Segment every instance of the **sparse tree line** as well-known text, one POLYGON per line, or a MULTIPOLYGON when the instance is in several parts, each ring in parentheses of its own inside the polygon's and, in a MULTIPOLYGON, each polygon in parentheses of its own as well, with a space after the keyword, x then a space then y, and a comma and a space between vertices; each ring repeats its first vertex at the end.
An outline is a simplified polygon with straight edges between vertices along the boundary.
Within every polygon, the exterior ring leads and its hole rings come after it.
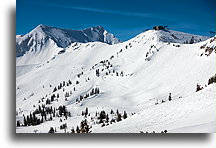
POLYGON ((30 111, 29 115, 25 116, 23 113, 23 125, 18 119, 17 123, 17 127, 22 126, 33 126, 38 125, 45 122, 46 121, 52 121, 53 119, 53 117, 65 117, 66 121, 68 117, 71 117, 71 113, 68 111, 67 110, 65 106, 59 106, 56 110, 55 106, 54 109, 51 105, 51 107, 47 107, 44 105, 40 106, 40 105, 31 113, 30 111))
MULTIPOLYGON (((147 132, 140 131, 140 133, 148 133, 146 134, 151 133, 157 133, 154 131, 150 132, 146 131, 147 132)), ((165 130, 163 131, 159 132, 161 133, 167 133, 169 131, 165 130)))
POLYGON ((122 114, 117 110, 119 109, 115 110, 117 111, 115 112, 111 109, 110 113, 107 113, 103 110, 99 112, 96 111, 94 118, 92 116, 91 120, 96 124, 101 124, 101 127, 106 126, 113 123, 122 121, 122 120, 127 118, 128 116, 126 111, 125 110, 122 114))
POLYGON ((158 49, 157 48, 155 45, 151 45, 149 51, 147 52, 145 58, 146 56, 145 61, 150 61, 150 57, 152 56, 149 56, 150 54, 153 55, 154 53, 155 52, 151 49, 155 48, 157 52, 158 51, 160 50, 158 49))
POLYGON ((80 95, 79 98, 76 99, 76 103, 80 103, 80 102, 84 100, 82 99, 85 99, 91 96, 92 96, 100 94, 100 90, 97 86, 96 88, 91 88, 93 89, 89 92, 86 92, 85 95, 80 95))
MULTIPOLYGON (((110 111, 110 115, 112 115, 112 117, 109 117, 109 114, 107 113, 103 110, 99 112, 96 111, 94 119, 92 116, 91 118, 91 122, 93 122, 95 118, 96 120, 95 124, 101 124, 101 127, 106 126, 113 123, 117 122, 122 121, 122 120, 127 118, 127 114, 125 110, 123 113, 123 115, 119 113, 118 109, 115 114, 113 110, 110 111)), ((89 125, 87 119, 82 120, 84 121, 81 121, 80 126, 77 126, 76 129, 72 128, 71 131, 71 133, 91 133, 90 129, 93 127, 89 125)), ((87 107, 86 109, 85 109, 85 110, 81 112, 81 115, 85 117, 86 118, 88 117, 86 116, 90 116, 90 114, 87 107)))
MULTIPOLYGON (((58 90, 62 89, 64 87, 72 85, 72 84, 71 80, 68 80, 68 82, 62 81, 64 82, 60 83, 57 87, 54 87, 53 92, 53 93, 57 91, 58 90)), ((77 82, 76 83, 77 85, 77 82)), ((78 82, 78 84, 79 84, 79 83, 78 82)))
MULTIPOLYGON (((215 75, 211 77, 208 79, 208 83, 207 84, 209 85, 215 83, 216 83, 216 73, 215 75)), ((205 88, 203 87, 199 84, 197 82, 196 91, 197 92, 201 90, 205 88)), ((205 87, 207 86, 206 84, 205 87)))
MULTIPOLYGON (((202 56, 204 54, 207 56, 209 56, 215 49, 215 54, 216 52, 216 46, 212 47, 207 46, 207 44, 203 44, 205 45, 200 46, 200 49, 205 49, 205 53, 202 53, 200 56, 202 56)), ((216 40, 216 37, 214 37, 214 38, 210 40, 210 44, 211 43, 216 40)))
POLYGON ((215 83, 216 83, 216 73, 214 76, 210 77, 208 81, 208 85, 215 83))
MULTIPOLYGON (((165 103, 167 101, 165 100, 161 100, 161 102, 158 101, 160 100, 157 100, 155 104, 156 105, 160 104, 158 103, 165 103)), ((169 101, 172 101, 172 97, 170 92, 167 100, 169 101)))
POLYGON ((98 69, 100 68, 96 69, 96 71, 95 72, 97 77, 101 77, 99 76, 103 73, 105 73, 105 75, 115 74, 113 75, 118 76, 123 76, 121 77, 125 76, 129 76, 127 75, 131 76, 133 74, 125 74, 123 71, 119 72, 114 68, 112 64, 109 64, 111 63, 107 60, 108 61, 103 61, 99 62, 105 64, 102 66, 106 68, 98 69), (108 65, 106 65, 107 62, 108 65), (106 69, 106 73, 105 71, 106 69))
POLYGON ((76 130, 73 128, 71 129, 71 133, 91 133, 90 129, 92 128, 89 124, 88 126, 88 122, 86 118, 85 120, 81 121, 80 126, 77 125, 76 130))

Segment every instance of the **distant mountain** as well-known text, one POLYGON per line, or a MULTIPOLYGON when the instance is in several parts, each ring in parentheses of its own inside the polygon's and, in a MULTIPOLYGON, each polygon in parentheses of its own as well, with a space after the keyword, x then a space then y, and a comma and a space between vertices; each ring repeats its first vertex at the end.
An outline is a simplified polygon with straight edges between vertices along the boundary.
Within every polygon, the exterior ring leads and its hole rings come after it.
POLYGON ((23 36, 21 35, 17 35, 16 38, 16 56, 18 57, 22 56, 28 51, 36 52, 41 50, 41 49, 45 47, 52 42, 52 44, 54 44, 61 48, 64 48, 74 42, 86 43, 87 42, 94 42, 96 41, 105 43, 110 44, 115 44, 120 42, 121 41, 112 34, 107 32, 103 27, 99 26, 89 28, 82 30, 76 30, 62 29, 43 25, 39 25, 33 30, 29 33, 23 36))

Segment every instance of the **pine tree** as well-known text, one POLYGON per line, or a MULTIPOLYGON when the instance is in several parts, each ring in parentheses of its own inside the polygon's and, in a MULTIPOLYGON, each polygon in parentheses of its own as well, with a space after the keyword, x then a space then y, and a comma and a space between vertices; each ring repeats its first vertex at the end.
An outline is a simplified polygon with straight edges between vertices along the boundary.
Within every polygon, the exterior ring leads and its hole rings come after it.
POLYGON ((116 72, 116 76, 118 76, 118 72, 116 72))
POLYGON ((78 126, 77 125, 76 132, 79 133, 80 133, 80 130, 78 126))
POLYGON ((106 118, 106 114, 104 110, 100 112, 100 114, 98 118, 101 119, 105 119, 106 118))
POLYGON ((56 86, 53 91, 53 92, 57 91, 57 90, 56 86))
POLYGON ((127 118, 127 114, 125 110, 123 116, 123 119, 126 119, 127 118))
POLYGON ((17 127, 20 127, 20 121, 17 121, 17 127))
POLYGON ((54 127, 50 127, 50 129, 48 133, 54 133, 55 132, 53 128, 54 127))
POLYGON ((123 76, 123 72, 122 70, 120 75, 123 76))
POLYGON ((40 122, 41 123, 43 123, 43 115, 40 122))
POLYGON ((194 42, 194 38, 193 35, 189 43, 189 44, 193 44, 194 42))
POLYGON ((168 100, 171 101, 172 100, 171 97, 171 93, 169 93, 169 95, 168 100))
POLYGON ((82 111, 81 115, 84 116, 84 111, 82 111))
POLYGON ((30 124, 31 126, 33 122, 33 118, 31 112, 30 115, 30 122, 29 120, 30 124))
POLYGON ((40 114, 42 112, 40 104, 38 108, 40 114))
POLYGON ((73 127, 71 130, 71 133, 75 133, 75 131, 73 127))
POLYGON ((88 108, 86 106, 85 115, 86 117, 88 114, 88 108))
POLYGON ((202 86, 197 83, 197 85, 196 92, 202 90, 204 88, 200 87, 202 86))
MULTIPOLYGON (((117 119, 116 118, 117 122, 121 121, 122 119, 121 119, 121 114, 119 112, 117 112, 117 119)), ((117 110, 118 111, 118 110, 117 110)))
POLYGON ((119 114, 119 112, 117 108, 116 114, 119 114))
POLYGON ((109 121, 109 117, 107 113, 106 118, 106 123, 110 122, 109 121))
POLYGON ((96 69, 96 76, 99 77, 100 76, 99 69, 96 69))
POLYGON ((114 114, 114 112, 111 108, 110 114, 114 114))

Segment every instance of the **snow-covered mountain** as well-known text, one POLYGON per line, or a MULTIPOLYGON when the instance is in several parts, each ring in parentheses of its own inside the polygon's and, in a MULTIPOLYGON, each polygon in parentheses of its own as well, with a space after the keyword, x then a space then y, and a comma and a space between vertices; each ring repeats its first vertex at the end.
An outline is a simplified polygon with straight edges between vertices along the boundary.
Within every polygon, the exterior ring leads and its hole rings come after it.
MULTIPOLYGON (((62 29, 43 25, 39 25, 29 33, 23 36, 24 35, 17 35, 16 38, 16 56, 19 57, 23 56, 23 55, 28 57, 33 54, 36 59, 35 55, 40 54, 42 54, 39 52, 46 52, 47 55, 53 55, 59 52, 56 48, 65 48, 71 44, 72 43, 77 42, 81 43, 92 42, 97 42, 95 41, 106 43, 111 45, 113 44, 120 43, 120 40, 117 38, 112 34, 107 32, 103 27, 99 26, 89 28, 82 30, 76 30, 62 29), (51 49, 48 47, 52 47, 51 49)), ((35 60, 34 62, 41 62, 39 61, 35 60)))
POLYGON ((77 133, 77 127, 83 132, 89 131, 96 132, 131 132, 135 133, 146 132, 160 132, 166 130, 169 132, 215 132, 216 111, 215 92, 214 81, 215 83, 215 63, 216 37, 210 38, 178 32, 170 30, 148 30, 125 42, 111 45, 100 42, 89 42, 85 43, 75 42, 70 44, 64 48, 47 44, 47 46, 42 46, 42 52, 36 56, 46 59, 46 61, 33 64, 32 60, 36 53, 32 52, 21 57, 17 57, 17 63, 16 72, 16 107, 17 113, 16 120, 21 124, 29 126, 21 126, 17 127, 16 132, 44 132, 53 131, 58 133, 71 132, 73 128, 77 133), (56 53, 49 57, 44 50, 56 48, 56 53), (28 124, 24 123, 28 120, 28 124), (50 130, 52 126, 54 130, 50 130))

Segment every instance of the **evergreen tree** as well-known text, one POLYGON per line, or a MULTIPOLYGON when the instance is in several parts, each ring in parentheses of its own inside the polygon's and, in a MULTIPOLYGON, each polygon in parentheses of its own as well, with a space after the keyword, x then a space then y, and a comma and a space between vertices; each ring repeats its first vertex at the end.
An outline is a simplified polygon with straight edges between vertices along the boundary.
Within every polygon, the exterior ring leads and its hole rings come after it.
POLYGON ((53 91, 53 92, 57 91, 57 90, 56 86, 53 91))
POLYGON ((127 114, 125 110, 123 116, 123 119, 126 119, 127 118, 127 114))
POLYGON ((48 98, 46 101, 46 105, 51 103, 51 102, 48 98))
POLYGON ((48 133, 54 133, 55 132, 53 127, 50 127, 50 129, 48 133))
POLYGON ((106 118, 106 123, 110 122, 109 121, 109 117, 107 113, 106 118))
POLYGON ((116 72, 116 76, 118 76, 118 72, 116 72))
POLYGON ((123 71, 121 71, 120 75, 123 76, 123 71))
POLYGON ((40 114, 42 112, 40 104, 38 108, 40 114))
POLYGON ((86 117, 88 114, 88 108, 86 106, 85 115, 86 117))
POLYGON ((117 122, 118 122, 122 120, 121 118, 121 114, 119 113, 117 113, 117 120, 116 118, 117 122))
POLYGON ((84 116, 84 111, 82 111, 81 115, 84 116))
POLYGON ((17 121, 17 127, 20 127, 20 121, 17 121))
POLYGON ((197 83, 197 85, 196 92, 202 90, 204 88, 200 87, 202 86, 197 83))
POLYGON ((33 118, 31 112, 30 115, 30 121, 29 119, 30 124, 31 126, 33 122, 33 118))
POLYGON ((24 115, 24 126, 27 126, 28 124, 26 119, 24 115))
POLYGON ((116 114, 119 114, 119 112, 117 108, 116 114))
POLYGON ((171 93, 169 93, 169 95, 168 100, 171 101, 172 100, 171 97, 171 93))
POLYGON ((78 126, 77 125, 76 132, 79 133, 80 133, 80 130, 78 126))
POLYGON ((96 76, 99 77, 100 76, 99 69, 96 69, 96 76))
POLYGON ((75 131, 73 127, 71 130, 71 133, 75 133, 75 131))
POLYGON ((193 35, 189 43, 189 44, 193 44, 194 42, 194 38, 193 35))
POLYGON ((101 119, 105 119, 106 118, 106 114, 104 110, 100 112, 100 114, 98 118, 101 119))
POLYGON ((213 84, 211 83, 216 83, 216 75, 212 76, 208 81, 208 85, 213 84))

